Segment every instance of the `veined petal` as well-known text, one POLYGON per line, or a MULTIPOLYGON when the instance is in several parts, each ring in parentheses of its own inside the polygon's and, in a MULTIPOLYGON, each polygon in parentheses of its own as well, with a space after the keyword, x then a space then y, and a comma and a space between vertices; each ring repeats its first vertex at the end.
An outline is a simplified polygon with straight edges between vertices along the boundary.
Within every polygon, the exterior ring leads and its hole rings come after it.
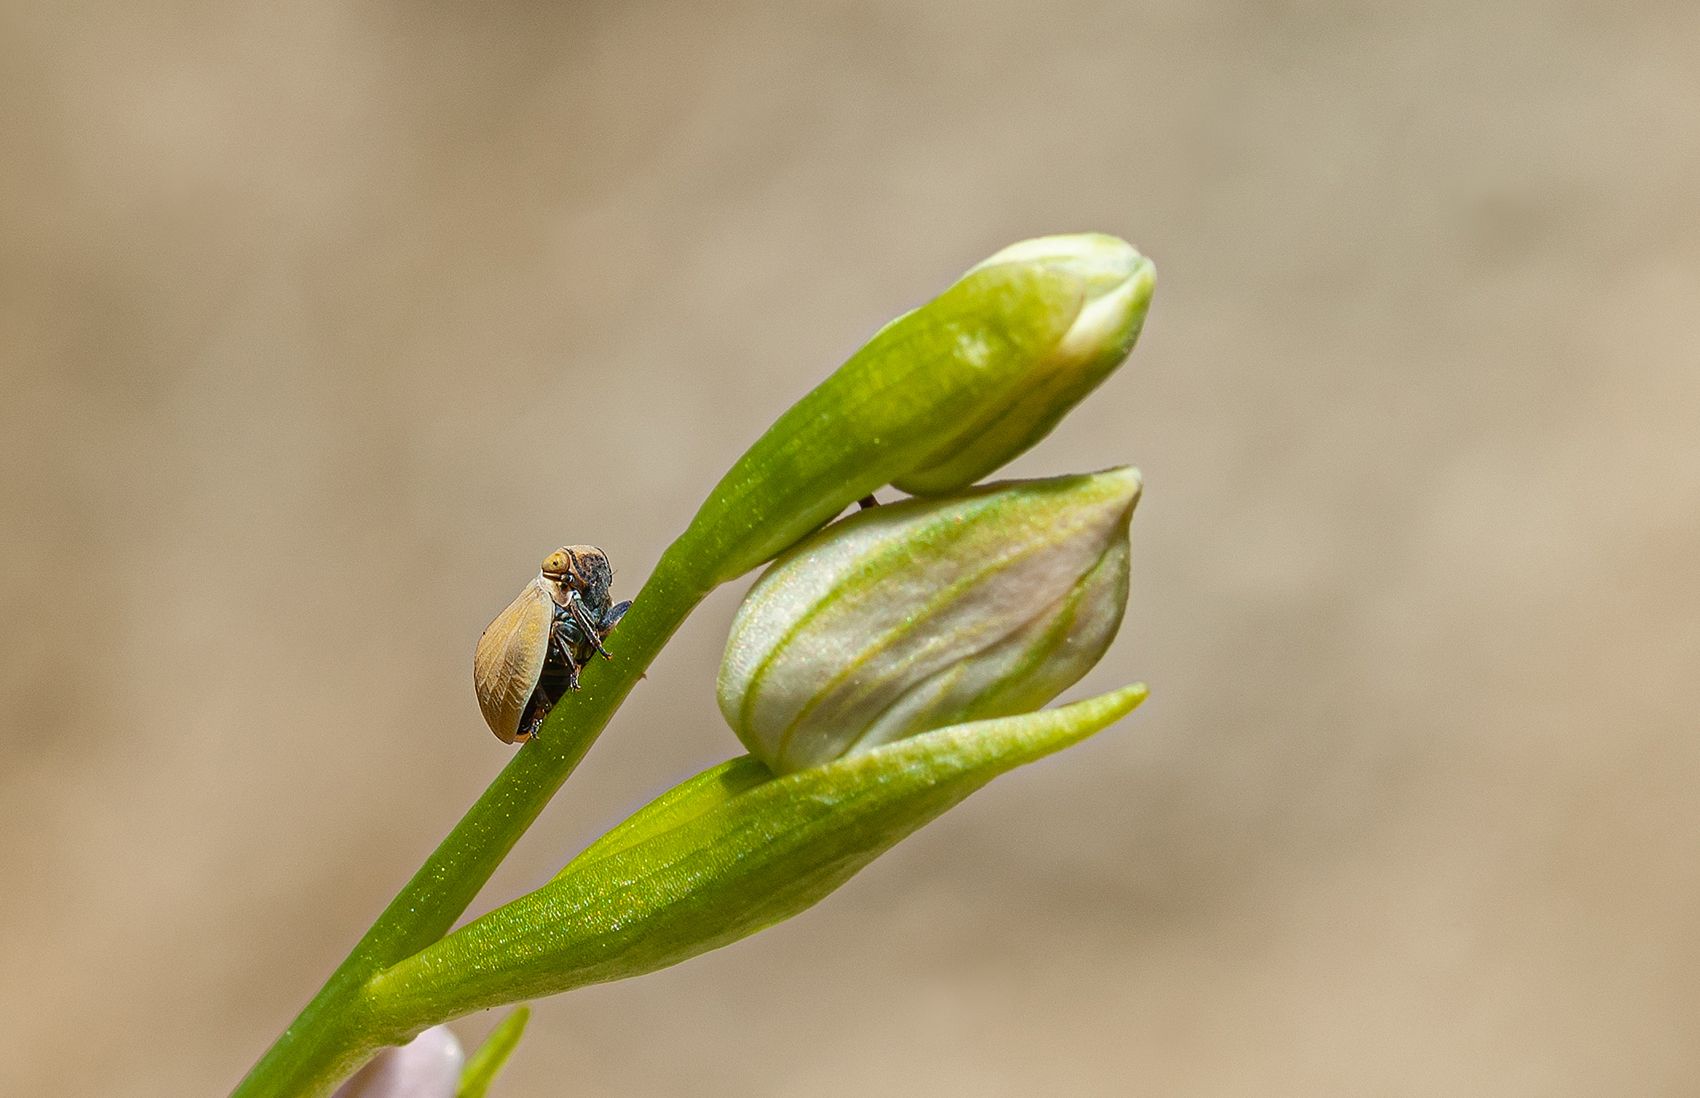
POLYGON ((913 500, 863 511, 818 533, 781 557, 752 589, 734 621, 717 687, 722 713, 753 754, 783 773, 943 725, 1036 708, 1079 679, 1113 640, 1126 602, 1127 524, 1140 492, 1140 474, 1130 467, 1095 474, 988 485, 945 500, 913 500))

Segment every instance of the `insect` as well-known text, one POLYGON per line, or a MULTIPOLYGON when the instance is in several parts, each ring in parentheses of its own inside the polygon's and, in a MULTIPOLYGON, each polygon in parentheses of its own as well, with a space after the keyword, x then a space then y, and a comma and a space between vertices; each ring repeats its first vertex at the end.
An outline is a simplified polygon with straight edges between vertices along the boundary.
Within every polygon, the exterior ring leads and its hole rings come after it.
POLYGON ((594 652, 609 657, 603 643, 633 603, 627 601, 611 605, 610 594, 613 572, 605 553, 595 546, 575 545, 560 548, 544 559, 540 572, 488 626, 479 639, 474 656, 475 687, 481 711, 495 735, 506 743, 523 743, 535 735, 550 710, 568 690, 579 690, 579 673, 594 652))

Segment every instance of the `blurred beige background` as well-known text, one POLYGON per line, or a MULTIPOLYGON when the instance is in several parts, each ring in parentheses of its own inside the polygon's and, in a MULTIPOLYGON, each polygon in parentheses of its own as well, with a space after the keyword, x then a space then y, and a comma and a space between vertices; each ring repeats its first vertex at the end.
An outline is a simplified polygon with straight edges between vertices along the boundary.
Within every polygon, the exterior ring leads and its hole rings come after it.
MULTIPOLYGON (((962 4, 128 4, 8 4, 0 37, 0 1093, 72 1095, 225 1093, 508 755, 479 721, 468 673, 476 634, 560 541, 606 546, 629 595, 725 465, 781 410, 881 324, 1014 238, 1086 227, 1127 235, 1159 263, 1158 301, 1135 359, 1013 472, 1032 475, 1137 461, 1149 483, 1135 526, 1135 602, 1116 648, 1081 690, 1147 678, 1154 700, 1117 729, 984 791, 793 923, 664 973, 543 1003, 502 1095, 1676 1095, 1700 1091, 1700 742, 1700 54, 1700 8, 1685 2, 962 4)), ((712 676, 737 589, 705 605, 479 903, 524 890, 647 795, 735 748, 712 703, 712 676)))

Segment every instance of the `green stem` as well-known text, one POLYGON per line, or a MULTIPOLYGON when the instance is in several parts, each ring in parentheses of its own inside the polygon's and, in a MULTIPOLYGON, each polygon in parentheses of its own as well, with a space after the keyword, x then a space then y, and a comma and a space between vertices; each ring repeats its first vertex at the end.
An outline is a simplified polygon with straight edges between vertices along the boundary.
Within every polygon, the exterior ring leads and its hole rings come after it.
POLYGON ((1073 361, 1054 354, 1107 272, 1124 281, 1144 273, 1143 290, 1127 299, 1130 319, 1115 339, 1116 362, 1127 350, 1149 294, 1149 265, 1121 241, 1071 236, 981 265, 933 301, 885 326, 866 346, 777 420, 722 478, 685 532, 666 552, 619 629, 613 664, 587 672, 584 689, 558 703, 539 736, 522 748, 375 923, 331 978, 238 1087, 232 1098, 308 1098, 322 1094, 376 1048, 409 1036, 386 1028, 360 996, 373 975, 444 936, 568 776, 671 634, 714 585, 755 568, 881 485, 914 483, 936 493, 958 487, 1033 444, 1114 362, 1092 358, 1091 377, 1058 396, 1047 378, 1073 361), (1019 431, 989 430, 1035 393, 1045 398, 1017 414, 1019 431), (948 470, 928 468, 954 454, 948 470), (956 447, 972 447, 973 457, 963 460, 956 447))
POLYGON ((558 703, 538 737, 522 747, 387 908, 317 994, 232 1093, 232 1098, 305 1098, 325 1094, 378 1048, 405 1040, 412 1034, 386 1031, 362 1006, 359 992, 370 976, 435 942, 450 930, 494 871, 571 773, 668 639, 715 584, 700 577, 702 554, 690 552, 685 536, 676 541, 663 556, 620 627, 611 662, 586 674, 583 689, 558 703))

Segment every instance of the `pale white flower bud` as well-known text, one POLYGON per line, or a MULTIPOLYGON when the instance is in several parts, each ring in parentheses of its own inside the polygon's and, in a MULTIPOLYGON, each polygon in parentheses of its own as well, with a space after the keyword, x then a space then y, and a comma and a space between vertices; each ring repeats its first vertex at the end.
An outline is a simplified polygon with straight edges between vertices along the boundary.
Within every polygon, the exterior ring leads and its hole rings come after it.
POLYGON ((907 501, 863 511, 823 530, 782 555, 754 586, 736 616, 718 680, 721 711, 749 750, 777 772, 795 771, 945 725, 1032 711, 1071 685, 1096 663, 1115 635, 1125 609, 1128 575, 1128 523, 1142 486, 1137 470, 1126 467, 1088 475, 987 485, 949 498, 907 501))
POLYGON ((332 1098, 455 1098, 466 1057, 456 1037, 446 1026, 438 1025, 426 1029, 406 1045, 384 1049, 338 1089, 332 1098))

